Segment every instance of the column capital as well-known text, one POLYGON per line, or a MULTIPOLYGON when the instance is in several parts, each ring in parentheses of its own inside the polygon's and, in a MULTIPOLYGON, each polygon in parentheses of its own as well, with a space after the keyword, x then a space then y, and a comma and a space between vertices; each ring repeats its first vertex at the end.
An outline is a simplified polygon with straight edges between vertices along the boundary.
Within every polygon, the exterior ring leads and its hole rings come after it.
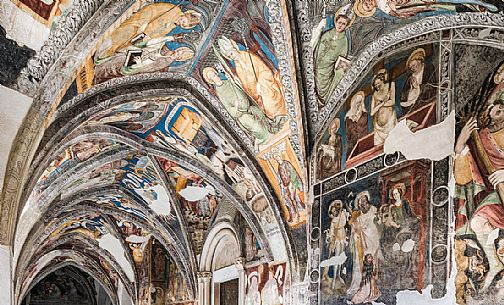
POLYGON ((212 278, 212 272, 206 271, 200 271, 202 272, 198 272, 197 275, 198 279, 207 280, 212 278))
POLYGON ((246 258, 240 257, 238 258, 237 258, 235 262, 235 266, 238 270, 242 270, 245 269, 245 265, 246 261, 245 259, 246 258))

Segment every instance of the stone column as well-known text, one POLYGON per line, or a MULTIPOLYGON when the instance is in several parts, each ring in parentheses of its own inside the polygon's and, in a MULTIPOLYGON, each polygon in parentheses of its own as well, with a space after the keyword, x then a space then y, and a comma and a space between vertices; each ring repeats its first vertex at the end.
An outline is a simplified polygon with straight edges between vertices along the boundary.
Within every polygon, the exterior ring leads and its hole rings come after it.
POLYGON ((239 293, 238 304, 241 305, 245 305, 245 301, 246 291, 247 282, 245 266, 245 259, 241 257, 236 260, 235 265, 238 271, 239 289, 238 288, 239 293))
POLYGON ((210 305, 211 303, 211 283, 212 273, 210 272, 199 272, 198 275, 198 304, 201 305, 210 305))

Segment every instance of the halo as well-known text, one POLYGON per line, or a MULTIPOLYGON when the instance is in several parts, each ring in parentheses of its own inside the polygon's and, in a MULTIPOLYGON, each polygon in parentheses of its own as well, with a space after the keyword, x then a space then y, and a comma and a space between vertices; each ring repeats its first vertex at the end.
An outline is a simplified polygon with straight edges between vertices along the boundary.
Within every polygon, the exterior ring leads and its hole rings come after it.
POLYGON ((334 16, 334 22, 335 24, 338 18, 340 17, 338 16, 343 16, 347 18, 348 19, 348 23, 346 27, 346 28, 350 27, 355 20, 356 18, 356 14, 352 11, 351 4, 347 4, 339 8, 336 12, 334 16))
MULTIPOLYGON (((366 96, 365 95, 364 91, 360 90, 362 91, 359 91, 355 94, 352 96, 350 103, 352 105, 358 97, 361 97, 363 102, 364 102, 366 96)), ((366 107, 362 107, 363 112, 367 112, 368 111, 364 108, 366 107)))
MULTIPOLYGON (((189 14, 199 19, 198 23, 201 23, 202 19, 202 14, 198 12, 195 10, 188 10, 184 12, 183 11, 183 15, 189 14)), ((185 27, 181 25, 180 26, 181 28, 186 29, 190 29, 194 28, 197 24, 194 25, 190 27, 185 27)))
POLYGON ((376 4, 375 6, 371 11, 367 11, 362 8, 364 0, 357 0, 354 5, 353 8, 354 13, 358 16, 363 18, 370 17, 374 15, 376 11, 376 4))
POLYGON ((385 69, 381 69, 375 74, 377 75, 374 75, 372 82, 373 85, 374 83, 374 82, 377 78, 379 75, 383 74, 385 77, 384 83, 385 82, 389 81, 388 80, 388 71, 385 69))
POLYGON ((358 206, 358 202, 360 198, 364 196, 367 197, 369 203, 370 201, 370 194, 368 190, 364 190, 366 191, 363 191, 357 194, 357 195, 354 202, 355 208, 359 207, 358 206))
POLYGON ((426 56, 426 53, 424 49, 422 48, 418 48, 412 52, 408 58, 406 62, 406 67, 409 67, 410 62, 414 60, 419 60, 423 61, 426 56))
POLYGON ((181 47, 174 50, 175 51, 183 51, 182 54, 183 56, 180 58, 176 60, 180 62, 186 61, 194 57, 195 52, 191 48, 184 46, 181 47))
POLYGON ((389 198, 393 198, 393 190, 395 189, 399 189, 401 192, 401 196, 404 196, 406 192, 406 185, 403 183, 396 183, 389 191, 389 198))
POLYGON ((202 75, 205 81, 208 83, 212 84, 213 82, 210 81, 208 77, 208 72, 209 74, 212 70, 216 72, 217 74, 217 70, 213 67, 209 66, 207 67, 205 67, 202 71, 202 75))

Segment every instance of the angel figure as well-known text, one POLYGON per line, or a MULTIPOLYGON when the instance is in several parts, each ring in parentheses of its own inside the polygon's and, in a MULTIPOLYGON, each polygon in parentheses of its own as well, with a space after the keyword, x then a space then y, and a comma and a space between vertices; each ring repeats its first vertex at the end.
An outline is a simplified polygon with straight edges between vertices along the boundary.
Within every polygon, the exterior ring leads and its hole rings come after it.
POLYGON ((350 4, 339 9, 334 18, 334 28, 324 31, 327 26, 327 19, 323 19, 313 31, 311 45, 314 50, 315 79, 317 94, 321 104, 325 105, 330 98, 343 76, 350 63, 347 58, 350 47, 350 37, 348 29, 354 16, 350 4))

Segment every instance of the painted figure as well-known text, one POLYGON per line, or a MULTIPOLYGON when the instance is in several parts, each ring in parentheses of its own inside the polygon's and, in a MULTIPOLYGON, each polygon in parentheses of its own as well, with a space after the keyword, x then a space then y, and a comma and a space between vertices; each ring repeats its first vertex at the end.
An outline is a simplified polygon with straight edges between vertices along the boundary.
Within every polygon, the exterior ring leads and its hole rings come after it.
MULTIPOLYGON (((348 243, 347 241, 346 228, 347 222, 350 216, 348 212, 344 209, 342 200, 335 200, 330 205, 328 210, 329 218, 331 218, 330 230, 326 231, 329 247, 329 257, 336 257, 343 254, 348 243)), ((333 265, 333 270, 334 274, 331 283, 331 289, 345 287, 345 283, 341 277, 341 265, 333 265)), ((329 267, 325 268, 325 276, 328 277, 329 267)))
POLYGON ((378 271, 375 265, 374 260, 375 260, 372 254, 369 253, 365 255, 363 262, 362 279, 359 288, 351 300, 353 304, 357 304, 366 303, 372 302, 378 299, 381 295, 381 293, 377 286, 376 282, 378 278, 378 271))
POLYGON ((313 33, 312 47, 314 47, 314 64, 316 88, 319 99, 321 104, 326 104, 330 98, 343 76, 349 64, 348 55, 350 45, 349 36, 347 29, 350 25, 353 15, 349 6, 341 9, 334 18, 334 27, 321 35, 320 40, 316 43, 319 33, 326 27, 326 19, 323 19, 313 33))
POLYGON ((369 191, 363 191, 356 196, 355 204, 358 209, 357 211, 352 212, 352 216, 349 222, 351 226, 351 239, 350 239, 353 258, 353 264, 352 281, 350 287, 347 291, 349 295, 353 295, 359 290, 363 277, 364 266, 363 265, 364 257, 369 254, 376 259, 379 247, 379 231, 375 222, 375 218, 377 213, 377 208, 370 203, 370 196, 369 191))
POLYGON ((282 285, 283 267, 279 266, 275 272, 274 268, 270 266, 268 273, 268 280, 265 284, 261 292, 261 297, 262 305, 282 305, 283 303, 282 295, 280 289, 282 285))
POLYGON ((156 2, 143 7, 124 22, 108 37, 105 40, 100 46, 97 52, 97 60, 107 58, 119 51, 124 50, 138 42, 146 42, 153 39, 159 39, 169 35, 169 33, 178 26, 184 29, 189 29, 193 28, 201 22, 201 14, 193 10, 182 11, 181 6, 164 2, 156 2))
POLYGON ((245 92, 243 92, 239 86, 234 83, 232 79, 222 79, 214 68, 210 67, 203 68, 203 78, 211 85, 212 85, 216 95, 227 111, 247 133, 254 137, 256 145, 262 145, 268 142, 273 134, 278 132, 284 124, 287 119, 287 115, 280 115, 276 116, 274 121, 269 118, 264 114, 263 110, 256 105, 250 102, 245 92))
POLYGON ((352 97, 351 102, 350 110, 346 113, 345 118, 345 126, 346 144, 347 158, 350 156, 352 151, 359 140, 368 134, 368 124, 367 111, 364 103, 365 99, 365 95, 363 91, 359 91, 352 97))
POLYGON ((340 118, 335 118, 331 124, 329 128, 329 137, 326 144, 321 144, 318 150, 319 176, 320 180, 331 176, 337 173, 341 170, 341 160, 342 156, 341 152, 342 146, 341 135, 337 132, 340 128, 340 118))
POLYGON ((459 201, 459 213, 457 221, 457 233, 463 235, 475 235, 488 261, 489 269, 481 289, 484 291, 489 288, 494 279, 504 268, 504 263, 498 256, 491 234, 497 229, 502 230, 504 229, 504 173, 504 90, 492 93, 488 100, 487 106, 478 119, 474 118, 469 119, 459 134, 455 148, 456 156, 454 166, 456 185, 456 197, 459 201))
POLYGON ((283 93, 283 87, 279 78, 279 72, 273 72, 259 56, 248 50, 241 50, 235 41, 224 36, 218 40, 218 45, 222 55, 233 63, 236 76, 245 92, 255 101, 257 105, 270 120, 278 120, 277 116, 286 115, 286 108, 283 93))
POLYGON ((423 48, 419 48, 412 52, 407 60, 406 65, 408 69, 408 74, 406 82, 401 92, 401 105, 403 108, 403 113, 406 114, 414 110, 419 108, 432 100, 436 96, 437 90, 435 85, 437 81, 434 66, 431 64, 426 64, 425 61, 426 52, 423 48))
POLYGON ((418 257, 415 247, 419 240, 419 222, 413 213, 409 201, 405 198, 406 188, 405 183, 396 183, 390 191, 391 204, 383 204, 379 212, 380 222, 382 226, 380 241, 380 246, 382 251, 383 259, 380 265, 380 270, 383 271, 383 279, 387 281, 387 286, 395 289, 414 288, 416 285, 416 269, 418 257), (399 273, 391 276, 396 269, 399 273))
POLYGON ((245 304, 248 305, 261 305, 261 294, 259 290, 259 276, 257 272, 252 272, 248 277, 248 290, 245 299, 245 304))
POLYGON ((290 161, 284 159, 281 152, 278 152, 272 155, 274 159, 278 164, 278 177, 277 177, 286 207, 287 207, 289 216, 287 222, 296 222, 301 218, 300 210, 305 210, 305 205, 298 194, 303 193, 303 181, 290 161))
POLYGON ((181 46, 173 50, 167 47, 165 39, 160 41, 149 41, 144 47, 129 47, 128 52, 121 52, 113 55, 105 61, 95 62, 95 77, 94 82, 97 84, 113 78, 141 73, 164 72, 173 64, 177 62, 184 62, 190 59, 194 56, 194 51, 190 48, 186 46, 181 46), (128 54, 137 50, 140 55, 133 57, 128 60, 128 54))
POLYGON ((393 81, 389 81, 389 77, 388 73, 385 69, 381 69, 373 78, 372 85, 374 91, 372 96, 370 113, 373 119, 374 141, 375 146, 383 144, 388 135, 397 123, 397 118, 395 110, 395 84, 393 81))
POLYGON ((431 2, 426 2, 422 0, 357 0, 354 5, 354 12, 360 17, 372 17, 379 12, 389 18, 398 19, 405 19, 423 15, 453 14, 457 10, 457 6, 466 6, 466 9, 475 10, 483 9, 495 12, 498 10, 496 6, 486 2, 477 0, 438 0, 431 2))

